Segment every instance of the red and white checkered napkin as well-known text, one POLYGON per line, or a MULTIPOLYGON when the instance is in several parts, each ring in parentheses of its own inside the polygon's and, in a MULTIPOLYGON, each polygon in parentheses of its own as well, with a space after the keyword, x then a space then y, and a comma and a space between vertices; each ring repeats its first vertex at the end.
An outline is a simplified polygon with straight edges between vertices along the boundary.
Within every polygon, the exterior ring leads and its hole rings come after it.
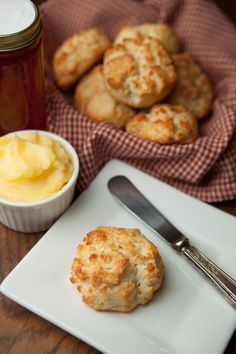
POLYGON ((213 4, 204 0, 148 0, 144 1, 126 0, 115 1, 111 0, 49 0, 41 6, 41 10, 44 27, 45 52, 47 72, 47 104, 49 129, 68 139, 78 151, 80 157, 81 169, 79 185, 80 189, 86 188, 102 167, 109 159, 118 158, 200 199, 210 202, 236 198, 236 39, 236 29, 213 4), (144 23, 145 22, 165 22, 172 24, 183 41, 184 49, 193 53, 210 77, 214 84, 216 96, 214 102, 213 113, 201 123, 201 136, 196 142, 186 145, 164 145, 141 140, 115 128, 110 124, 97 124, 76 112, 70 99, 63 94, 54 84, 50 69, 50 64, 53 52, 62 41, 76 32, 89 27, 99 27, 112 39, 116 33, 123 25, 144 23))

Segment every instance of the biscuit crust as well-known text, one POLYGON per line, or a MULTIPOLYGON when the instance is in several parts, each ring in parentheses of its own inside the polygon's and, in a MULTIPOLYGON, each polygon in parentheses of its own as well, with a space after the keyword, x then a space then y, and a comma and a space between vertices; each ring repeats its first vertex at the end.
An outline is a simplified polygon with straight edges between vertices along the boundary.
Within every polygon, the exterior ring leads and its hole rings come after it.
POLYGON ((80 32, 65 40, 59 48, 54 53, 52 65, 55 79, 59 87, 60 87, 64 90, 66 90, 72 86, 82 75, 101 59, 106 49, 111 46, 109 39, 103 35, 95 28, 92 28, 87 30, 80 32))
POLYGON ((106 85, 110 93, 119 101, 133 107, 141 108, 148 107, 167 96, 174 84, 176 79, 176 74, 174 66, 170 57, 160 42, 156 39, 149 37, 134 39, 124 39, 123 43, 115 45, 113 48, 107 50, 104 57, 104 73, 106 85))
POLYGON ((210 110, 212 105, 213 95, 213 88, 211 83, 207 76, 196 62, 192 55, 189 53, 180 53, 172 56, 176 69, 177 74, 177 78, 176 83, 170 95, 167 99, 170 103, 178 105, 182 105, 189 109, 198 119, 200 119, 207 115, 210 110))
POLYGON ((71 273, 71 282, 76 284, 78 291, 83 294, 82 301, 97 310, 105 310, 125 312, 131 311, 139 304, 144 304, 151 300, 155 291, 160 287, 163 279, 163 266, 161 258, 155 246, 137 229, 131 229, 101 226, 88 233, 81 244, 77 248, 77 254, 73 261, 71 273))
POLYGON ((152 37, 158 39, 163 45, 166 50, 171 54, 178 53, 181 47, 181 43, 179 38, 171 26, 164 24, 148 23, 144 23, 146 24, 139 25, 127 26, 123 27, 117 35, 115 39, 114 44, 121 44, 125 38, 131 38, 135 39, 146 36, 152 37))
POLYGON ((96 122, 110 122, 114 124, 117 128, 121 128, 125 126, 129 119, 135 115, 135 111, 131 108, 123 104, 116 101, 110 94, 107 89, 104 81, 103 70, 103 65, 98 65, 91 70, 88 74, 86 74, 78 84, 75 91, 75 107, 80 113, 84 114, 91 119, 96 122))
POLYGON ((138 114, 127 123, 126 127, 126 131, 142 139, 145 139, 162 144, 180 143, 181 144, 193 142, 198 136, 198 123, 196 118, 185 108, 181 106, 173 106, 166 104, 159 104, 161 105, 156 105, 151 109, 149 113, 142 112, 138 114))

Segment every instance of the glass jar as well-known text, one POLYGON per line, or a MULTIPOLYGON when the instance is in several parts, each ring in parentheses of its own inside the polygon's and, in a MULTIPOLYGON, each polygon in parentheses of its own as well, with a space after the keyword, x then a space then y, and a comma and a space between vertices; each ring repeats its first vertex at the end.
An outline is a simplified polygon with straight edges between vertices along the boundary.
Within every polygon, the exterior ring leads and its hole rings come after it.
POLYGON ((38 8, 29 0, 0 0, 0 98, 0 135, 13 131, 25 129, 46 129, 46 117, 44 107, 44 75, 43 64, 42 41, 41 37, 42 29, 42 25, 38 8))

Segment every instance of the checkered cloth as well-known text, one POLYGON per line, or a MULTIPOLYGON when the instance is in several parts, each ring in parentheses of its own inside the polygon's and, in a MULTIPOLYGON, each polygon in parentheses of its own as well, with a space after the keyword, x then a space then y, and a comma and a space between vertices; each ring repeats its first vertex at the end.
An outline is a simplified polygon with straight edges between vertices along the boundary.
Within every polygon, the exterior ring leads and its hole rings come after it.
POLYGON ((205 0, 146 0, 142 1, 128 0, 49 0, 41 6, 41 13, 44 25, 44 43, 47 74, 46 83, 48 122, 49 130, 55 132, 69 140, 78 151, 81 165, 79 184, 80 189, 86 188, 106 162, 113 158, 122 160, 153 176, 166 182, 191 195, 209 202, 236 198, 236 42, 236 29, 224 15, 218 10, 214 4, 205 0), (73 107, 72 96, 64 94, 58 89, 53 81, 50 65, 53 52, 64 39, 83 29, 96 26, 112 39, 121 27, 128 24, 139 24, 146 22, 166 22, 172 25, 183 41, 185 50, 192 52, 214 83, 216 96, 214 102, 213 113, 200 123, 200 138, 192 144, 182 145, 160 145, 156 143, 141 140, 122 131, 109 124, 98 124, 79 114, 73 107))

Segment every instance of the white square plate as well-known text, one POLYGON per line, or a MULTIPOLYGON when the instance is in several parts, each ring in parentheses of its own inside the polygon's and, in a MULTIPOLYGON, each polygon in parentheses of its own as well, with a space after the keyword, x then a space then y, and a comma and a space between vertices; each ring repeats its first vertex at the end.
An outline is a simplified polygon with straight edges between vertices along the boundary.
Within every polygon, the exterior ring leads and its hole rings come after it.
POLYGON ((202 276, 194 268, 125 209, 120 206, 107 189, 107 181, 115 175, 126 175, 160 211, 170 219, 192 242, 196 246, 232 276, 236 278, 236 259, 235 255, 236 243, 236 218, 231 216, 193 198, 155 179, 120 161, 112 160, 103 169, 84 193, 79 197, 68 211, 64 214, 15 268, 1 284, 1 292, 13 300, 105 353, 120 354, 161 354, 165 353, 184 354, 217 354, 222 353, 234 329, 236 316, 234 310, 202 276), (124 227, 138 227, 158 247, 165 265, 165 282, 154 298, 148 305, 139 307, 132 312, 127 314, 95 311, 81 302, 81 297, 69 280, 71 263, 77 246, 86 233, 99 225, 108 225, 124 227))

